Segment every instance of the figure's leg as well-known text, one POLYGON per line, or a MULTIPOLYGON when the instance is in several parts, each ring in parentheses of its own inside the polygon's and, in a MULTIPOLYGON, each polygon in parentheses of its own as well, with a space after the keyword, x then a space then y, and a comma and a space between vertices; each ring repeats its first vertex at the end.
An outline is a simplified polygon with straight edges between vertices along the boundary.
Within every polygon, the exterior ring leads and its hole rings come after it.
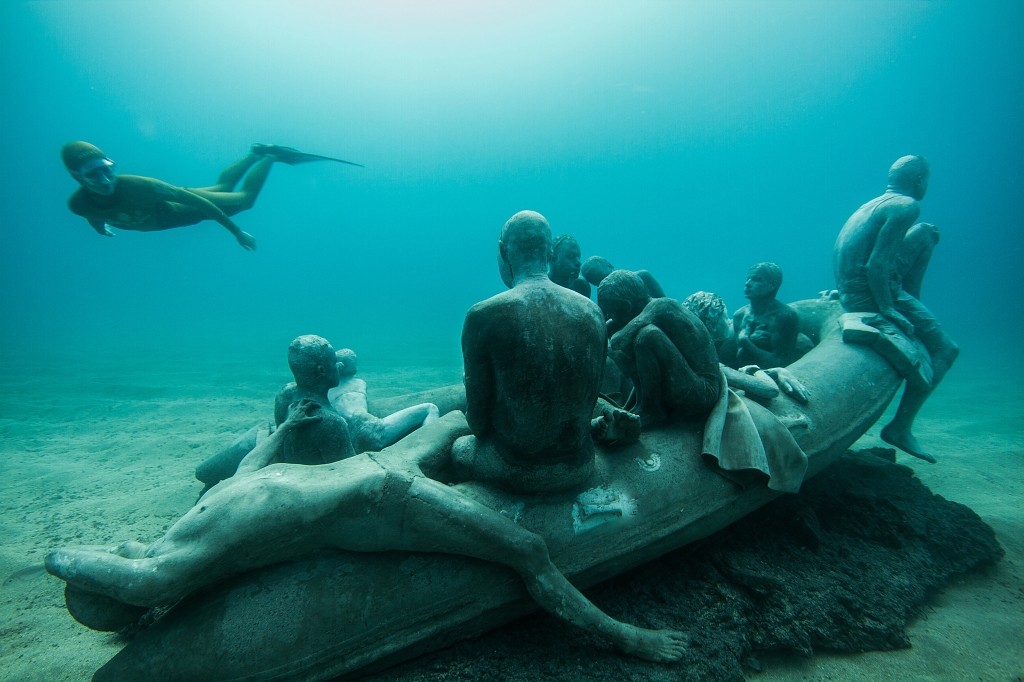
POLYGON ((927 223, 918 223, 909 229, 900 248, 897 264, 897 270, 901 277, 903 290, 915 298, 920 299, 922 282, 933 252, 939 240, 939 232, 934 225, 927 223))
POLYGON ((672 341, 657 326, 649 325, 638 333, 635 348, 638 382, 642 392, 638 410, 645 427, 666 420, 669 411, 684 418, 696 418, 707 415, 718 399, 718 376, 713 379, 704 377, 695 372, 672 341))
POLYGON ((212 202, 226 214, 230 216, 252 208, 269 175, 273 163, 272 159, 251 154, 247 159, 237 163, 225 170, 217 185, 205 188, 189 188, 191 192, 200 195, 212 202), (231 191, 241 177, 234 179, 234 173, 241 168, 245 178, 240 191, 231 191), (243 165, 249 158, 254 158, 253 162, 243 165))
POLYGON ((228 193, 232 192, 237 185, 251 168, 264 157, 254 153, 250 153, 227 167, 222 171, 215 184, 207 187, 196 188, 211 192, 221 192, 228 193))
POLYGON ((881 436, 883 440, 912 455, 933 463, 936 459, 924 450, 912 432, 913 423, 922 406, 941 381, 959 355, 959 347, 943 329, 928 309, 918 301, 902 292, 896 302, 898 310, 914 324, 915 332, 928 351, 931 359, 933 376, 930 387, 924 388, 906 384, 899 405, 892 421, 882 429, 881 436))
POLYGON ((687 643, 681 634, 670 630, 649 630, 617 621, 600 610, 572 585, 551 561, 544 539, 521 527, 502 515, 441 483, 418 476, 409 488, 401 538, 400 550, 447 553, 468 556, 509 566, 521 576, 529 592, 544 609, 579 627, 602 635, 624 652, 649 660, 660 661, 676 660, 682 656, 687 643))

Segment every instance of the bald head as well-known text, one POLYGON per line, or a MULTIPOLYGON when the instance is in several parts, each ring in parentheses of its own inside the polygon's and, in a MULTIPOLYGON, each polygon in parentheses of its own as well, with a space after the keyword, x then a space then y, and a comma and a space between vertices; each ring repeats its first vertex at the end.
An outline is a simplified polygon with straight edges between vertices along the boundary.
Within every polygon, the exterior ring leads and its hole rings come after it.
POLYGON ((602 280, 598 288, 598 305, 609 319, 615 320, 621 324, 627 323, 640 313, 651 299, 648 291, 642 279, 635 272, 624 270, 615 270, 602 280))
POLYGON ((889 169, 888 180, 889 188, 919 200, 923 198, 927 190, 930 168, 929 162, 924 157, 913 155, 907 155, 897 160, 889 169))
POLYGON ((505 224, 501 232, 499 240, 500 257, 511 269, 513 275, 539 271, 546 272, 552 244, 551 229, 546 219, 539 213, 527 210, 516 213, 505 224))
POLYGON ((582 276, 593 286, 599 286, 604 279, 616 268, 606 258, 599 256, 591 256, 582 264, 581 271, 582 276))
POLYGON ((329 388, 337 385, 338 378, 337 369, 337 360, 334 348, 325 338, 315 335, 303 335, 293 340, 288 349, 288 363, 297 385, 306 388, 319 388, 325 386, 329 388))

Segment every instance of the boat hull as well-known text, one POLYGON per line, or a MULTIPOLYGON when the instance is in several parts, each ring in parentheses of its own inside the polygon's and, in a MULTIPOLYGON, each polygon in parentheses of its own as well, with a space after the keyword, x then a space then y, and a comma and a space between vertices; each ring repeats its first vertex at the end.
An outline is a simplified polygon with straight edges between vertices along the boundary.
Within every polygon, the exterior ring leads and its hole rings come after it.
MULTIPOLYGON (((505 566, 452 555, 392 552, 369 554, 325 550, 317 555, 242 574, 187 598, 131 642, 95 674, 94 680, 321 680, 365 674, 500 626, 536 609, 517 575, 505 566)), ((639 444, 599 453, 596 473, 585 491, 539 496, 514 496, 470 482, 455 487, 545 537, 554 563, 578 586, 583 589, 720 530, 780 495, 761 483, 741 487, 709 467, 702 459, 702 428, 683 424, 643 433, 639 444)), ((808 476, 818 472, 840 455, 880 417, 901 383, 898 373, 872 349, 842 343, 837 320, 841 311, 835 302, 811 301, 797 304, 804 322, 821 342, 789 369, 812 394, 806 406, 782 396, 767 406, 788 425, 809 459, 808 476)), ((457 402, 457 389, 446 388, 437 393, 446 400, 457 402)))

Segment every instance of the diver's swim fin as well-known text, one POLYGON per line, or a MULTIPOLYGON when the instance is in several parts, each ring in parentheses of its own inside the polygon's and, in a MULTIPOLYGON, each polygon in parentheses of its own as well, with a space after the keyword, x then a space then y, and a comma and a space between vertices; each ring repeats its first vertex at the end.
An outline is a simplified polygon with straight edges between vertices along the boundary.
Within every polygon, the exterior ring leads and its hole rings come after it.
POLYGON ((251 148, 253 153, 271 158, 277 161, 290 165, 294 165, 316 161, 332 161, 360 167, 365 167, 360 164, 336 158, 301 152, 293 148, 276 145, 255 143, 251 148))

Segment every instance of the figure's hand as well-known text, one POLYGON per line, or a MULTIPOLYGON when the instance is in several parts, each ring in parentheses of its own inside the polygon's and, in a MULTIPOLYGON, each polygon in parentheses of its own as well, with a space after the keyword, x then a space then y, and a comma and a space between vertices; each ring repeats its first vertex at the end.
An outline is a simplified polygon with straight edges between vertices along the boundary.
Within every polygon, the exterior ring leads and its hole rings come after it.
POLYGON ((890 309, 890 310, 882 312, 882 315, 898 327, 902 332, 908 336, 913 336, 914 328, 913 324, 904 316, 895 309, 890 309))
POLYGON ((752 364, 741 367, 737 370, 745 374, 752 375, 761 370, 757 364, 752 364))
POLYGON ((299 426, 310 423, 321 421, 323 418, 321 405, 313 400, 303 399, 289 405, 288 417, 282 426, 286 423, 293 427, 299 426))
POLYGON ((802 383, 785 367, 776 367, 765 371, 776 383, 781 391, 799 402, 804 403, 808 402, 809 398, 809 393, 802 383))
POLYGON ((253 236, 243 231, 241 231, 235 236, 238 242, 245 250, 256 250, 256 241, 253 236))
POLYGON ((752 344, 760 349, 770 351, 772 344, 772 337, 769 331, 762 329, 754 329, 749 337, 752 344))

